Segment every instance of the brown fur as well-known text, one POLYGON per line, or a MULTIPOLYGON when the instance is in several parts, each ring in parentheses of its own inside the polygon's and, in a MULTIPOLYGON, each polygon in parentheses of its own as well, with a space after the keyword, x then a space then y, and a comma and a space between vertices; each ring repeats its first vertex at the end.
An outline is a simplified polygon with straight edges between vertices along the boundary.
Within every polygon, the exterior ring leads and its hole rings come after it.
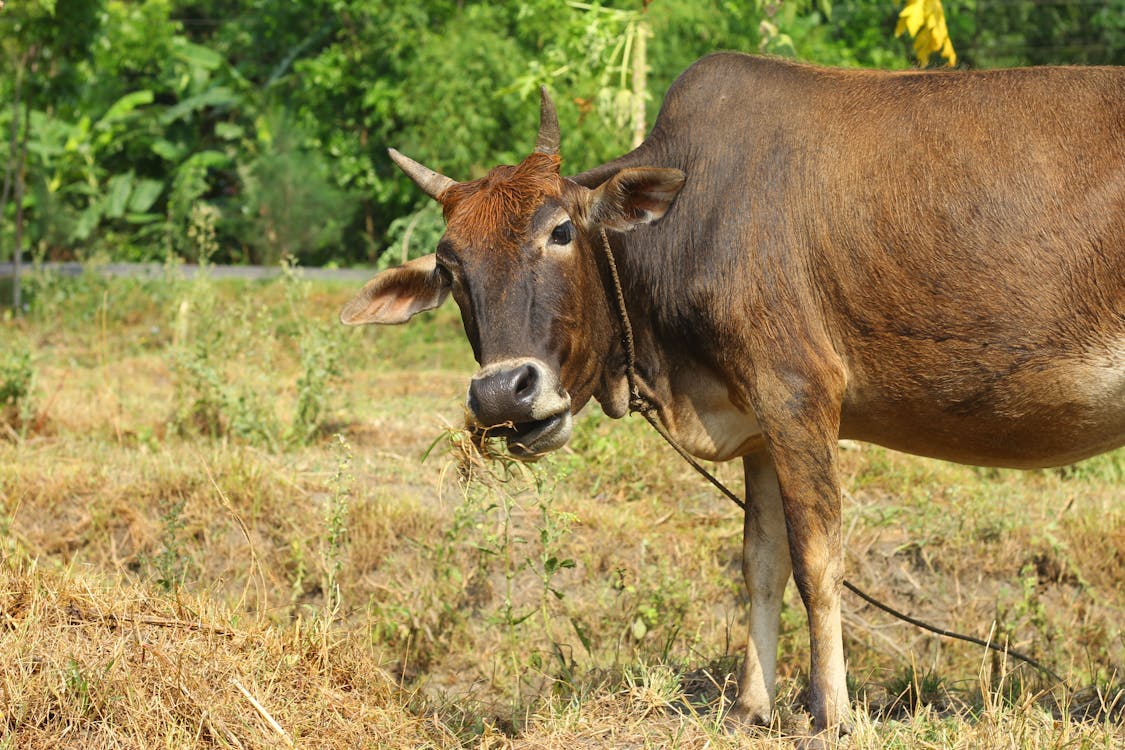
POLYGON ((533 153, 517 166, 496 166, 484 178, 452 186, 440 195, 445 220, 455 236, 466 237, 479 244, 486 237, 497 248, 512 250, 526 232, 533 212, 548 197, 559 197, 562 187, 559 171, 561 159, 558 155, 533 153))

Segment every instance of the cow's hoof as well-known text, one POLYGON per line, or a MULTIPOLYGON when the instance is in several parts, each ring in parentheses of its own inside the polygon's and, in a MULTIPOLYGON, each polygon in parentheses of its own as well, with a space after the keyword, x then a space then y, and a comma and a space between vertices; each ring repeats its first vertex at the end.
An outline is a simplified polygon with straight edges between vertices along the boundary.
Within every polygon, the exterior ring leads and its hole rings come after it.
POLYGON ((847 738, 852 733, 853 727, 850 721, 845 720, 840 723, 810 736, 801 737, 795 740, 796 747, 800 750, 842 750, 850 745, 847 738))
POLYGON ((728 711, 724 719, 724 726, 728 732, 743 731, 753 728, 769 727, 771 719, 771 710, 742 705, 735 703, 728 711))

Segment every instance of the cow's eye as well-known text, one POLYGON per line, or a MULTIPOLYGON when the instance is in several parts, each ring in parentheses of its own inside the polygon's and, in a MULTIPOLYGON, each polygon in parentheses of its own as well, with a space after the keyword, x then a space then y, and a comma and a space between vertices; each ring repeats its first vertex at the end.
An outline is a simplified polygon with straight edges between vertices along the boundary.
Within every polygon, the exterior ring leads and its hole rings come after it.
POLYGON ((448 286, 452 286, 453 276, 448 267, 439 261, 435 264, 435 273, 438 277, 443 285, 448 286))
POLYGON ((566 220, 553 229, 550 236, 550 243, 558 245, 568 245, 573 239, 573 225, 570 220, 566 220))

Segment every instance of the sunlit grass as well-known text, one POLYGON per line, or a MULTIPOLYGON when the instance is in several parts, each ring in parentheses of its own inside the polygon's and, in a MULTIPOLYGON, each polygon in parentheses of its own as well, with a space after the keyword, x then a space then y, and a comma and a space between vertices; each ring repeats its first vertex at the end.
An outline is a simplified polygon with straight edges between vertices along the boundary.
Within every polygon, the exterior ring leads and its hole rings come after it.
MULTIPOLYGON (((776 730, 749 737, 721 729, 721 707, 731 699, 747 614, 739 571, 741 522, 736 509, 703 482, 637 417, 613 422, 592 409, 578 419, 569 448, 533 466, 476 465, 477 482, 463 486, 463 389, 475 367, 454 309, 441 309, 405 327, 341 331, 341 374, 326 384, 326 407, 310 440, 265 442, 229 430, 215 435, 177 427, 177 338, 184 306, 201 290, 183 280, 106 282, 94 277, 41 284, 31 316, 0 327, 3 341, 28 346, 36 377, 27 429, 0 434, 0 747, 286 747, 330 747, 589 746, 719 747, 776 746, 776 730)), ((935 639, 849 598, 845 602, 846 647, 857 712, 853 747, 1118 747, 1122 742, 1119 670, 1125 662, 1125 501, 1121 451, 1069 469, 1028 472, 981 470, 856 445, 842 451, 848 577, 867 591, 916 616, 1029 652, 1067 677, 1070 692, 977 647, 935 639)), ((292 334, 306 322, 328 325, 352 289, 319 284, 299 294, 277 282, 215 284, 196 324, 229 327, 241 353, 215 364, 225 382, 250 385, 280 425, 295 411, 303 365, 292 334)), ((802 703, 809 657, 803 607, 791 586, 783 615, 778 727, 790 734, 808 729, 802 703)), ((741 487, 740 468, 717 467, 725 482, 741 487)))

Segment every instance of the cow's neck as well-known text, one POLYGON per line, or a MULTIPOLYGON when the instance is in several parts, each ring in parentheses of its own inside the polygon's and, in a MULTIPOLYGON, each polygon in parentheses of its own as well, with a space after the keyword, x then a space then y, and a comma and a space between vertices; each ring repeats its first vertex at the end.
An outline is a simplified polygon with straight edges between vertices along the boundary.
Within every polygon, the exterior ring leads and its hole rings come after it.
MULTIPOLYGON (((747 406, 735 406, 728 383, 713 364, 702 341, 707 338, 705 331, 677 325, 674 310, 667 299, 682 299, 683 290, 676 283, 685 276, 674 269, 657 268, 642 255, 653 248, 630 242, 628 236, 616 235, 609 242, 619 272, 621 297, 626 307, 634 354, 633 365, 637 389, 642 397, 656 407, 659 417, 674 439, 695 456, 713 460, 725 460, 761 448, 760 428, 747 406)), ((625 375, 628 363, 618 292, 611 273, 606 273, 607 301, 618 333, 607 360, 606 376, 599 401, 609 416, 621 416, 629 403, 629 388, 625 375)))

